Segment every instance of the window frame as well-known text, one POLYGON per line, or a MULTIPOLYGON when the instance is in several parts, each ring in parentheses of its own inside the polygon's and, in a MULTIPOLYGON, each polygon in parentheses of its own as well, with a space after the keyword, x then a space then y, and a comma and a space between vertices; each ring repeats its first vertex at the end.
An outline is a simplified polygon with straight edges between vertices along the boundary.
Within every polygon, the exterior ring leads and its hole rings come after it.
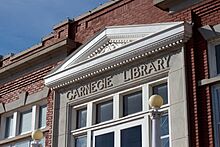
POLYGON ((90 145, 94 146, 93 141, 94 137, 93 132, 104 131, 109 130, 107 129, 111 128, 110 130, 112 133, 112 128, 117 129, 119 125, 124 125, 128 128, 126 124, 131 123, 137 121, 143 121, 142 134, 143 140, 142 138, 142 142, 144 142, 145 146, 150 146, 151 142, 150 140, 151 136, 150 137, 151 126, 150 113, 151 109, 149 108, 148 101, 149 98, 152 94, 152 86, 157 85, 164 83, 167 83, 168 97, 168 104, 166 104, 162 106, 160 111, 162 111, 168 113, 169 123, 169 137, 170 147, 171 145, 171 128, 170 107, 169 88, 169 84, 168 77, 166 77, 153 81, 130 88, 123 90, 101 97, 89 99, 86 101, 84 100, 80 102, 81 101, 72 101, 68 103, 69 109, 72 113, 68 113, 68 115, 72 116, 70 122, 68 122, 70 127, 69 130, 71 133, 71 145, 69 146, 75 147, 74 144, 74 138, 81 135, 86 135, 87 137, 87 147, 91 147, 90 145), (123 110, 122 103, 123 94, 124 95, 130 94, 136 92, 138 91, 142 91, 142 111, 122 117, 122 108, 123 110), (112 99, 113 101, 113 119, 111 120, 96 124, 95 122, 96 118, 95 119, 96 113, 96 104, 97 104, 111 100, 112 99), (83 128, 77 129, 75 129, 74 125, 75 113, 77 109, 84 108, 82 107, 87 107, 87 126, 83 128))
POLYGON ((1 132, 4 132, 2 133, 1 134, 0 136, 2 141, 2 139, 7 139, 12 138, 16 136, 15 128, 17 124, 17 112, 8 112, 10 113, 3 114, 1 117, 1 132), (5 137, 6 129, 6 121, 7 117, 11 117, 9 116, 13 116, 13 126, 12 124, 13 128, 12 127, 13 131, 11 132, 13 132, 11 136, 7 137, 5 137))
MULTIPOLYGON (((47 127, 40 128, 38 127, 39 121, 39 110, 40 106, 48 105, 46 103, 46 101, 42 101, 40 102, 34 103, 34 104, 21 107, 12 111, 7 112, 3 114, 2 113, 1 119, 1 123, 2 125, 0 127, 1 132, 3 132, 0 136, 0 140, 12 139, 17 137, 18 136, 23 136, 23 135, 25 136, 21 138, 25 138, 28 137, 24 134, 28 134, 30 133, 36 129, 43 129, 47 127), (20 125, 21 113, 25 112, 26 111, 31 111, 32 118, 31 121, 31 130, 29 131, 24 132, 20 132, 20 125), (13 135, 9 137, 5 138, 6 124, 6 117, 13 115, 13 135)), ((47 116, 47 113, 46 114, 47 116)))
MULTIPOLYGON (((168 135, 165 135, 169 137, 169 146, 171 146, 171 120, 170 115, 171 117, 170 110, 170 96, 169 98, 170 93, 169 88, 169 84, 168 77, 164 77, 166 78, 159 79, 149 83, 149 98, 151 94, 152 96, 153 94, 153 87, 163 84, 167 83, 168 101, 168 103, 167 104, 163 104, 160 109, 160 112, 162 112, 162 115, 166 114, 168 115, 168 119, 169 133, 168 135)), ((151 122, 149 126, 151 127, 152 126, 151 122)), ((164 136, 159 137, 162 139, 163 137, 164 136)), ((150 107, 149 110, 152 110, 150 107)), ((152 134, 151 132, 150 134, 152 134)))
MULTIPOLYGON (((142 119, 136 120, 129 122, 128 122, 121 124, 120 123, 107 128, 100 129, 98 130, 94 130, 92 136, 92 147, 95 147, 95 137, 101 135, 103 135, 109 133, 114 132, 114 146, 120 145, 121 141, 120 142, 121 134, 121 130, 127 129, 138 126, 141 126, 142 130, 146 130, 146 125, 145 120, 143 117, 142 119)), ((144 141, 144 137, 148 135, 144 134, 147 132, 142 131, 141 136, 142 134, 142 147, 146 146, 146 141, 144 141)))
POLYGON ((23 111, 20 111, 19 113, 18 128, 18 133, 17 131, 18 135, 21 135, 29 133, 33 131, 33 126, 32 121, 33 123, 33 116, 34 118, 33 113, 34 113, 33 110, 34 112, 33 108, 23 111), (21 116, 24 114, 29 114, 30 112, 31 115, 30 130, 22 132, 21 128, 22 130, 21 126, 22 122, 27 120, 23 120, 21 116))
POLYGON ((93 107, 95 115, 93 118, 94 120, 93 119, 93 124, 97 124, 102 123, 109 121, 110 121, 114 118, 113 115, 114 115, 113 111, 114 107, 113 106, 114 104, 113 99, 108 99, 104 101, 100 101, 96 103, 93 104, 96 106, 93 107), (100 105, 109 103, 112 102, 112 119, 104 121, 102 121, 98 122, 98 111, 97 107, 100 105))
POLYGON ((48 111, 47 107, 48 108, 47 104, 42 104, 44 105, 40 105, 36 108, 39 109, 37 115, 37 124, 36 125, 38 129, 42 129, 46 128, 47 124, 47 109, 48 111), (46 106, 46 116, 45 120, 46 122, 45 126, 41 126, 40 128, 40 122, 41 118, 40 120, 41 115, 40 117, 41 113, 41 109, 42 107, 45 108, 46 106))
POLYGON ((217 105, 216 107, 217 103, 216 102, 218 97, 216 95, 215 90, 218 89, 219 89, 220 92, 220 83, 217 84, 212 86, 212 99, 213 113, 213 117, 214 133, 214 138, 215 146, 218 147, 220 144, 220 138, 219 140, 220 132, 220 126, 219 128, 218 123, 220 123, 220 116, 216 115, 219 114, 220 110, 220 109, 217 105), (217 110, 217 114, 216 112, 217 110))
POLYGON ((217 71, 217 67, 216 58, 215 46, 220 45, 220 38, 213 40, 208 42, 208 55, 209 69, 209 73, 211 78, 217 76, 219 76, 220 74, 220 72, 218 75, 217 71))
POLYGON ((87 140, 87 135, 85 134, 80 134, 82 135, 75 136, 74 139, 74 147, 78 147, 76 146, 76 142, 77 138, 86 137, 86 142, 87 140))
MULTIPOLYGON (((141 112, 143 111, 143 93, 141 88, 141 90, 137 89, 134 91, 130 92, 126 94, 125 93, 121 95, 121 103, 123 103, 119 106, 122 106, 122 110, 120 111, 123 111, 119 113, 121 113, 121 117, 126 117, 126 116, 141 112), (141 93, 141 104, 140 105, 142 106, 140 111, 134 112, 129 114, 127 111, 125 115, 125 99, 129 97, 130 96, 138 94, 141 93)), ((127 102, 129 101, 127 100, 126 100, 127 102)))

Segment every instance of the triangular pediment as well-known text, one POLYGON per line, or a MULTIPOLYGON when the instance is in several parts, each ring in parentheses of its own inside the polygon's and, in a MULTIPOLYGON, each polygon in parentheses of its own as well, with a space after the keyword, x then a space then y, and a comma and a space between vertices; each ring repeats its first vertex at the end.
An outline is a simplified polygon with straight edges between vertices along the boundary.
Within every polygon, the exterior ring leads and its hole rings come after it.
MULTIPOLYGON (((161 23, 149 24, 137 25, 117 26, 113 26, 107 27, 95 35, 90 40, 85 43, 74 52, 59 66, 50 74, 46 77, 45 84, 50 85, 49 83, 56 83, 53 81, 60 81, 61 79, 68 79, 68 77, 77 78, 79 74, 80 76, 91 71, 96 70, 100 68, 104 68, 111 64, 117 60, 121 60, 132 56, 140 54, 142 52, 146 52, 146 50, 150 50, 161 44, 165 45, 167 38, 175 38, 172 36, 179 36, 183 37, 184 32, 187 25, 183 22, 173 22, 169 23, 161 23)), ((65 80, 63 81, 69 81, 65 80)))
POLYGON ((124 46, 130 43, 141 39, 154 34, 161 32, 177 24, 175 23, 155 23, 157 24, 138 25, 118 26, 113 26, 107 27, 103 30, 93 37, 83 45, 75 52, 71 55, 69 57, 64 63, 57 71, 63 70, 73 66, 78 63, 94 58, 124 46))

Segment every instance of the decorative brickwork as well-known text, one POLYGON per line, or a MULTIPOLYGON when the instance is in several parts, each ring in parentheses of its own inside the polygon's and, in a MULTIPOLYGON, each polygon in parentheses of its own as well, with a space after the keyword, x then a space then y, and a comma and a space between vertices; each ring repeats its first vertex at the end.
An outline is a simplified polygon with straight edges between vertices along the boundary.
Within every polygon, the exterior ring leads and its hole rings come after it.
MULTIPOLYGON (((145 24, 176 21, 187 21, 193 23, 193 37, 186 44, 185 58, 186 60, 187 77, 188 107, 189 132, 190 140, 190 147, 214 146, 212 109, 211 90, 209 85, 201 87, 198 87, 198 81, 209 77, 208 57, 207 42, 202 37, 198 30, 199 27, 207 25, 213 25, 220 24, 220 0, 206 0, 181 11, 170 13, 161 10, 153 5, 153 0, 122 0, 114 4, 92 13, 83 17, 80 17, 75 20, 68 20, 54 27, 53 33, 43 39, 41 43, 27 50, 20 54, 5 58, 1 60, 3 64, 0 70, 4 70, 8 66, 26 58, 33 54, 36 54, 42 51, 46 48, 68 38, 75 41, 79 45, 83 44, 98 32, 107 26, 139 24, 145 24)), ((44 84, 43 77, 47 75, 58 63, 55 63, 33 70, 28 73, 16 78, 17 79, 10 80, 10 74, 8 74, 8 82, 4 83, 0 82, 0 102, 6 104, 19 99, 18 94, 24 91, 27 91, 29 95, 38 92, 44 88, 44 84)), ((47 125, 49 129, 46 135, 46 147, 52 147, 53 123, 53 91, 51 91, 47 100, 48 109, 47 112, 47 125)))

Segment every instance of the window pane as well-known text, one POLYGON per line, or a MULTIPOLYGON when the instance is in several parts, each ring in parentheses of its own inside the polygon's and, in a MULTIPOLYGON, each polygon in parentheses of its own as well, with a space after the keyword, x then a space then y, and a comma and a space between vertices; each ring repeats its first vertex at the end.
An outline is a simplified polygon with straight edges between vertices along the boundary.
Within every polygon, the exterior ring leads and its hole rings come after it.
POLYGON ((5 134, 5 138, 12 136, 13 128, 13 116, 10 116, 6 118, 6 123, 5 134))
POLYGON ((30 147, 30 141, 25 141, 17 143, 16 142, 15 147, 30 147))
POLYGON ((217 70, 217 74, 220 74, 220 45, 219 45, 215 46, 216 62, 216 64, 217 68, 216 66, 217 70))
POLYGON ((46 106, 41 106, 39 112, 39 128, 46 127, 46 116, 47 110, 47 106, 45 105, 46 106))
POLYGON ((82 110, 78 110, 77 113, 77 128, 81 128, 86 126, 86 122, 87 118, 86 120, 87 116, 87 109, 80 109, 82 110))
POLYGON ((41 147, 45 147, 45 137, 42 139, 41 139, 39 143, 43 146, 41 147))
POLYGON ((153 87, 153 94, 157 94, 161 96, 162 96, 164 103, 164 104, 168 104, 168 92, 167 83, 163 83, 165 84, 161 84, 153 87))
POLYGON ((85 136, 79 136, 81 137, 77 137, 75 140, 75 147, 86 147, 87 145, 87 137, 85 136))
POLYGON ((215 142, 216 146, 219 146, 220 144, 220 85, 215 85, 213 91, 213 109, 214 113, 213 111, 214 119, 214 128, 215 142))
POLYGON ((168 138, 163 138, 161 141, 161 147, 169 147, 169 138, 167 137, 168 138))
POLYGON ((20 114, 20 123, 19 127, 20 125, 19 129, 19 133, 21 133, 31 131, 32 125, 32 111, 30 110, 25 112, 24 112, 20 114))
POLYGON ((142 147, 142 139, 141 130, 141 126, 136 126, 138 127, 134 127, 122 130, 121 133, 121 147, 142 147))
POLYGON ((114 147, 114 134, 112 131, 111 133, 103 134, 105 135, 100 135, 95 137, 95 147, 114 147))
POLYGON ((138 92, 137 92, 127 95, 123 96, 123 116, 127 116, 127 115, 142 111, 142 92, 140 91, 138 92))
POLYGON ((161 121, 160 125, 161 129, 161 136, 168 135, 169 133, 169 128, 168 115, 163 115, 160 120, 161 121))
POLYGON ((111 120, 113 117, 113 102, 112 100, 110 101, 98 104, 97 105, 97 114, 96 112, 97 116, 96 123, 105 122, 103 121, 111 120))

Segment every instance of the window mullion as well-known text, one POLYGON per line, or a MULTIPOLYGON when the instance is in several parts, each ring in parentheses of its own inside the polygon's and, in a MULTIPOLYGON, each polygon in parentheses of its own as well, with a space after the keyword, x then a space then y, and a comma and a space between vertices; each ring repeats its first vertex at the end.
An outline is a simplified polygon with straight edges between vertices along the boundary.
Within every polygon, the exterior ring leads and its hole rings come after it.
POLYGON ((120 113, 120 98, 118 92, 117 94, 113 96, 113 119, 119 119, 120 116, 119 111, 120 113))
POLYGON ((37 122, 36 124, 37 120, 37 106, 35 105, 33 106, 32 107, 32 121, 31 119, 32 123, 31 122, 32 126, 32 131, 36 129, 37 129, 37 122))
POLYGON ((19 131, 20 119, 20 113, 18 112, 14 112, 13 115, 13 131, 12 135, 13 137, 17 135, 19 131))
POLYGON ((120 133, 120 129, 117 127, 115 127, 116 129, 114 133, 115 133, 114 140, 115 138, 115 147, 120 147, 120 142, 121 144, 120 139, 121 141, 120 133))
POLYGON ((85 126, 89 127, 92 126, 93 118, 93 113, 96 113, 94 112, 93 111, 93 103, 91 102, 90 101, 87 105, 87 125, 85 126))
POLYGON ((148 99, 146 98, 149 98, 149 93, 150 89, 149 91, 149 85, 148 84, 144 84, 142 87, 142 108, 143 106, 142 110, 145 111, 149 110, 148 99))
POLYGON ((148 114, 147 113, 144 117, 144 121, 142 127, 142 145, 143 147, 148 146, 150 146, 150 137, 149 139, 150 133, 150 127, 149 129, 150 123, 150 119, 148 114))
POLYGON ((93 131, 89 130, 87 132, 87 147, 91 147, 92 143, 92 132, 93 131))

